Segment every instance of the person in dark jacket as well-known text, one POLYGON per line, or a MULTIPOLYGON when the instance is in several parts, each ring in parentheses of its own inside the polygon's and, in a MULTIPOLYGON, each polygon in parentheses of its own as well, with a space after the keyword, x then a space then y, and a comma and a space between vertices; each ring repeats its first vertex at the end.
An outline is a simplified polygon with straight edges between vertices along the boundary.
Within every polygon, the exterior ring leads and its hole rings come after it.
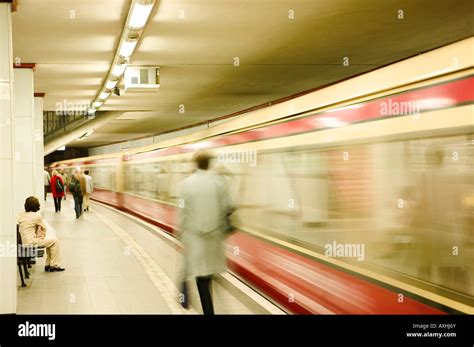
POLYGON ((83 193, 83 186, 85 189, 85 181, 79 169, 76 169, 76 170, 72 176, 69 188, 70 193, 72 193, 74 200, 74 207, 76 214, 76 219, 77 219, 82 215, 83 193), (81 183, 81 177, 84 182, 81 183))

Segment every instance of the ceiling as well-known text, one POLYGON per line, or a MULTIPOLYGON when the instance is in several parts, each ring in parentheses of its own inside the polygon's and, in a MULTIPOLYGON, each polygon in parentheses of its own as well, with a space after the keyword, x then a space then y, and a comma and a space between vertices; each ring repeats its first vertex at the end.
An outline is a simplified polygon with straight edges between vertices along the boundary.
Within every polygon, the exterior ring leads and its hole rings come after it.
MULTIPOLYGON (((157 3, 131 61, 131 65, 151 65, 160 67, 160 90, 152 93, 126 93, 121 96, 110 96, 100 111, 133 111, 111 121, 83 141, 70 143, 76 146, 94 146, 153 135, 223 116, 273 100, 330 83, 473 35, 474 2, 469 0, 446 1, 442 0, 218 0, 162 0, 157 3), (342 66, 342 57, 350 57, 350 66, 342 66), (240 58, 240 66, 234 66, 234 57, 240 58), (294 19, 287 18, 290 10, 294 10, 294 19), (180 104, 185 105, 185 113, 179 113, 180 104), (397 19, 400 8, 405 18, 397 19)), ((19 57, 23 63, 36 63, 35 92, 45 92, 45 110, 55 110, 57 102, 90 103, 96 96, 106 77, 116 49, 131 2, 127 0, 18 0, 18 10, 13 15, 13 39, 14 57, 19 57)))

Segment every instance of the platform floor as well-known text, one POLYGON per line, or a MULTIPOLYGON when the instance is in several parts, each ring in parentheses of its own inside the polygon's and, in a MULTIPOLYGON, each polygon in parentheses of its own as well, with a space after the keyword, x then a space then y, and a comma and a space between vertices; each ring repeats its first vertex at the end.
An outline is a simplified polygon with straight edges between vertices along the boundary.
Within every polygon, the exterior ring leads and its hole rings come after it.
MULTIPOLYGON (((80 219, 76 220, 70 195, 63 203, 62 211, 55 214, 52 198, 49 194, 47 201, 42 203, 41 210, 44 218, 51 227, 48 232, 56 235, 60 241, 62 264, 66 271, 58 273, 44 273, 44 258, 39 258, 36 264, 30 269, 31 275, 26 288, 18 287, 18 298, 17 313, 62 314, 92 313, 97 314, 195 314, 202 312, 196 286, 191 282, 191 308, 187 310, 181 308, 178 302, 178 286, 181 270, 182 257, 173 238, 154 226, 98 203, 91 203, 90 211, 84 213, 80 219)), ((216 314, 285 314, 280 309, 230 274, 226 273, 213 282, 214 305, 216 314)))

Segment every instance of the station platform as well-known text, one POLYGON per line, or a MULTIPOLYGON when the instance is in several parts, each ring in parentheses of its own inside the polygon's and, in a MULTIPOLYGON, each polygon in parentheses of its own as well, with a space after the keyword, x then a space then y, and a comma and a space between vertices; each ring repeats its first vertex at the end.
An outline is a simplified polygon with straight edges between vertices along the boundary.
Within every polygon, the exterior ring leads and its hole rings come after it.
MULTIPOLYGON (((183 309, 178 301, 182 259, 178 241, 153 225, 99 203, 91 202, 90 211, 84 213, 79 219, 75 218, 71 197, 63 201, 61 213, 55 213, 52 198, 49 194, 46 202, 41 203, 41 213, 49 225, 48 233, 56 235, 60 241, 61 265, 67 269, 63 272, 50 273, 44 271, 44 258, 38 258, 36 263, 30 270, 30 278, 26 280, 27 287, 18 287, 17 314, 201 314, 202 310, 195 282, 189 281, 190 291, 190 309, 183 309)), ((287 314, 251 288, 229 273, 224 273, 213 282, 213 300, 216 314, 287 314)))

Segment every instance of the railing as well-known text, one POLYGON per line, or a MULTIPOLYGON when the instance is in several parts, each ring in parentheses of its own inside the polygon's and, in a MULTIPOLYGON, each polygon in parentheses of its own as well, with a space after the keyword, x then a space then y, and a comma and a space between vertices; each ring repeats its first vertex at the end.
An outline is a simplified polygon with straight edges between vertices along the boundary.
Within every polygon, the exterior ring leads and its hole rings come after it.
POLYGON ((88 122, 98 116, 101 116, 97 111, 95 116, 84 115, 83 113, 63 114, 59 114, 55 111, 43 111, 44 138, 44 142, 46 143, 53 139, 77 128, 88 122))

